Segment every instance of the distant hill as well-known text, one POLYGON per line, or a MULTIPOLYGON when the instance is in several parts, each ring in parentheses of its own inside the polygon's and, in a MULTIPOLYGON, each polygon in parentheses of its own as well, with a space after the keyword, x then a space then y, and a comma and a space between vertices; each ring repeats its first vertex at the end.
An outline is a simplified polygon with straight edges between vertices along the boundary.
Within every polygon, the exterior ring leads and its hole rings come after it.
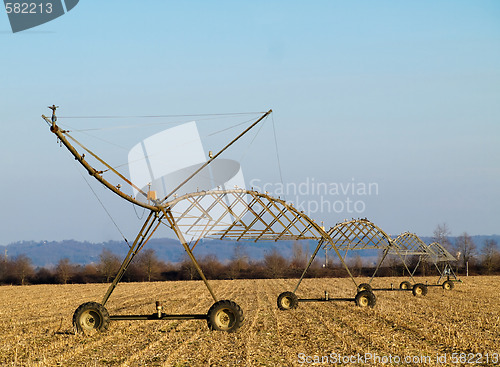
MULTIPOLYGON (((49 242, 23 241, 10 244, 0 249, 2 256, 6 250, 7 258, 13 258, 21 254, 28 256, 32 261, 33 265, 41 267, 50 267, 56 264, 63 258, 68 258, 72 264, 86 264, 99 261, 99 256, 105 248, 121 258, 125 257, 129 249, 125 241, 111 241, 100 243, 81 242, 73 240, 58 241, 49 242)), ((253 260, 262 260, 266 253, 272 251, 275 246, 281 255, 288 258, 292 256, 293 241, 281 241, 277 243, 268 241, 253 242, 247 241, 233 242, 235 241, 204 240, 199 243, 194 251, 195 255, 200 258, 207 255, 215 255, 219 261, 224 262, 230 261, 234 253, 234 248, 238 243, 242 244, 246 255, 253 260)), ((146 248, 154 249, 158 258, 166 262, 178 263, 182 261, 186 253, 178 240, 167 238, 152 239, 146 244, 146 248)), ((301 241, 303 245, 310 247, 310 254, 314 251, 316 243, 311 241, 301 241)))
MULTIPOLYGON (((472 238, 472 239, 476 245, 478 252, 480 252, 484 244, 485 240, 494 240, 497 242, 499 247, 500 247, 500 235, 475 235, 470 237, 472 238)), ((426 243, 429 244, 433 242, 432 237, 428 237, 422 236, 423 237, 419 237, 426 243)), ((450 243, 453 245, 456 241, 458 236, 453 236, 455 237, 449 237, 450 243)))
MULTIPOLYGON (((50 267, 56 265, 61 258, 68 258, 72 264, 86 264, 99 261, 99 256, 104 248, 124 259, 129 248, 125 242, 111 241, 100 243, 81 242, 73 240, 47 242, 23 241, 12 243, 0 249, 2 255, 6 254, 10 259, 22 254, 28 256, 36 267, 50 267)), ((230 261, 234 253, 234 248, 238 243, 242 244, 245 252, 250 259, 258 261, 263 259, 266 254, 276 248, 281 255, 291 259, 293 251, 293 241, 282 241, 276 242, 262 241, 258 242, 248 241, 239 242, 215 240, 202 240, 194 250, 195 255, 200 258, 207 255, 215 255, 220 262, 230 261)), ((166 262, 178 263, 186 256, 183 248, 177 240, 168 238, 151 239, 145 247, 154 249, 158 258, 166 262)), ((494 239, 500 246, 500 235, 486 235, 472 236, 479 252, 486 239, 494 239)), ((306 253, 312 254, 316 246, 315 241, 300 241, 306 253)), ((362 257, 376 258, 376 253, 368 252, 359 252, 362 257)), ((421 237, 427 243, 433 242, 430 237, 421 237)), ((449 237, 452 244, 457 237, 449 237)), ((324 256, 322 251, 317 257, 324 256)), ((329 258, 334 259, 333 252, 329 258)))

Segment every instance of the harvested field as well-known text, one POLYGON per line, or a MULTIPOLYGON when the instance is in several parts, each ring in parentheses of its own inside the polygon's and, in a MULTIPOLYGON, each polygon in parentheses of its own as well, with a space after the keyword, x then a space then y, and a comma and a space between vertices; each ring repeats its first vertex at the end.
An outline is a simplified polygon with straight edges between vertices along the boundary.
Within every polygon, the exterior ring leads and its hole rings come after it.
MULTIPOLYGON (((7 366, 279 366, 312 365, 314 360, 326 356, 318 365, 331 365, 336 354, 344 356, 344 365, 381 365, 388 358, 403 365, 406 357, 410 357, 413 365, 463 365, 464 360, 452 361, 453 353, 468 353, 467 360, 478 361, 481 353, 483 365, 500 365, 500 311, 498 292, 499 277, 470 277, 450 291, 430 287, 427 297, 415 298, 410 292, 378 292, 376 308, 361 308, 347 302, 301 303, 296 310, 278 311, 276 304, 277 295, 286 290, 292 290, 297 280, 241 280, 212 282, 215 291, 221 299, 232 299, 243 308, 246 323, 234 334, 208 331, 206 321, 118 321, 112 323, 108 332, 87 337, 73 334, 72 313, 82 302, 100 301, 107 288, 106 284, 68 285, 0 286, 0 365, 7 366), (364 358, 366 353, 380 360, 374 362, 364 358), (352 359, 359 354, 363 359, 352 359)), ((202 281, 153 283, 121 283, 106 306, 111 314, 150 314, 155 312, 155 300, 163 300, 166 313, 205 313, 213 303, 202 281)), ((306 279, 299 290, 298 297, 321 297, 327 289, 331 297, 355 296, 353 286, 347 279, 306 279)), ((387 286, 391 283, 399 284, 401 278, 381 278, 374 281, 374 286, 387 286)), ((417 281, 433 283, 436 277, 417 281)))

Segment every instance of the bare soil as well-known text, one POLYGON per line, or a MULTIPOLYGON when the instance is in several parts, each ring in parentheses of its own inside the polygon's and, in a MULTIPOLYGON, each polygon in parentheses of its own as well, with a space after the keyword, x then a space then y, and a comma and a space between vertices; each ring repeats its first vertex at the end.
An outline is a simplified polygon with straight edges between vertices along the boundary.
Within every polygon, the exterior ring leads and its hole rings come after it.
MULTIPOLYGON (((426 297, 414 297, 411 292, 377 292, 377 305, 373 308, 359 308, 352 302, 328 302, 300 303, 296 310, 280 311, 276 304, 277 297, 282 291, 293 290, 297 280, 249 280, 213 281, 212 285, 219 298, 234 300, 244 310, 245 324, 235 333, 209 331, 205 320, 183 321, 114 321, 107 332, 89 336, 75 335, 72 324, 73 311, 82 303, 101 300, 107 288, 107 284, 68 285, 0 286, 0 366, 269 366, 334 365, 335 358, 344 358, 338 365, 383 365, 390 358, 402 365, 453 366, 468 364, 451 358, 465 356, 486 365, 500 365, 500 311, 498 289, 500 277, 468 277, 450 292, 433 286, 426 297), (380 360, 356 359, 367 355, 380 360)), ((146 283, 123 283, 118 286, 106 306, 110 314, 151 314, 155 312, 155 300, 163 301, 166 313, 206 313, 213 302, 202 282, 197 281, 146 283)), ((297 294, 301 298, 320 298, 326 289, 331 297, 355 297, 355 288, 348 279, 305 279, 297 294)), ((374 280, 374 287, 398 286, 403 278, 382 278, 374 280)), ((435 282, 437 278, 423 278, 417 282, 435 282)))

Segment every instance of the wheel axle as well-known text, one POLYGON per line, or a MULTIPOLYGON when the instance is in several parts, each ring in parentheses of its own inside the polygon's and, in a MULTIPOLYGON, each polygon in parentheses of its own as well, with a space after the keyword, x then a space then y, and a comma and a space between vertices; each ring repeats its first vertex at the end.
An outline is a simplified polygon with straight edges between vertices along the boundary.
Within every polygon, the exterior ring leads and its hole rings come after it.
POLYGON ((208 325, 209 329, 230 332, 234 332, 240 328, 244 320, 243 312, 239 306, 234 302, 229 300, 222 300, 213 304, 206 314, 167 314, 162 312, 163 306, 158 300, 156 303, 156 312, 151 314, 141 315, 110 315, 104 306, 96 302, 90 302, 80 305, 76 310, 73 316, 73 323, 78 333, 88 334, 107 331, 110 321, 143 320, 157 321, 160 320, 206 320, 208 325))

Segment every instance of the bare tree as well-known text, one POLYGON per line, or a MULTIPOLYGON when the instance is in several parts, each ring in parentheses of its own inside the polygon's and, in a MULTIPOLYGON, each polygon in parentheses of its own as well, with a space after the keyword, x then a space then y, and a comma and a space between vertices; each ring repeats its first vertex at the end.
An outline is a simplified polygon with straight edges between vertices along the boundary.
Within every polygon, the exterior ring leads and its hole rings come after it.
POLYGON ((357 251, 355 255, 350 261, 350 267, 354 276, 361 276, 361 274, 363 266, 363 262, 361 257, 357 251))
POLYGON ((0 284, 4 282, 7 271, 8 261, 6 255, 5 257, 1 256, 0 259, 0 284))
POLYGON ((14 273, 17 279, 21 285, 25 285, 28 278, 34 275, 34 269, 30 258, 23 254, 17 256, 13 262, 13 267, 14 273))
POLYGON ((67 284, 68 281, 72 276, 74 272, 73 266, 70 263, 69 259, 67 258, 62 258, 64 259, 60 259, 56 267, 56 276, 58 280, 64 284, 67 284))
POLYGON ((498 250, 498 245, 496 241, 492 239, 488 239, 484 241, 484 245, 482 249, 482 264, 485 269, 487 274, 491 274, 495 269, 500 259, 500 254, 498 250))
POLYGON ((83 282, 87 283, 91 283, 100 281, 101 275, 100 277, 99 264, 91 263, 86 265, 85 265, 82 270, 80 270, 81 277, 83 282))
POLYGON ((118 271, 120 267, 120 261, 118 257, 110 251, 104 248, 100 256, 100 263, 98 264, 98 268, 100 272, 105 278, 106 282, 110 282, 110 280, 118 271))
POLYGON ((242 271, 247 270, 249 266, 249 257, 245 249, 241 243, 239 243, 234 246, 233 253, 231 261, 229 265, 229 274, 231 278, 235 279, 239 277, 242 271))
POLYGON ((460 236, 458 236, 455 245, 455 249, 458 255, 458 260, 462 262, 462 267, 465 268, 470 261, 475 258, 476 252, 476 246, 471 237, 465 232, 460 236))
POLYGON ((267 253, 264 258, 264 262, 265 270, 269 277, 274 278, 279 278, 283 276, 285 271, 288 266, 288 262, 283 256, 279 254, 275 247, 271 252, 267 253))
POLYGON ((196 269, 196 268, 189 257, 186 252, 183 258, 183 260, 180 265, 180 270, 184 279, 192 280, 197 279, 199 279, 199 275, 197 270, 196 269))
POLYGON ((294 268, 298 268, 300 269, 305 268, 307 261, 307 256, 306 252, 303 247, 299 242, 295 242, 293 243, 292 254, 291 267, 294 268))
POLYGON ((154 249, 146 249, 141 252, 137 257, 137 265, 140 270, 145 276, 148 282, 158 277, 161 267, 161 263, 157 257, 154 249))
MULTIPOLYGON (((388 255, 385 259, 379 271, 379 275, 383 275, 383 274, 391 276, 401 276, 400 272, 399 274, 399 270, 401 267, 401 259, 396 255, 388 255)), ((378 256, 377 263, 377 265, 381 261, 383 254, 381 251, 378 256)), ((405 271, 404 266, 403 268, 403 276, 405 271)))
POLYGON ((213 254, 208 254, 202 258, 199 262, 199 264, 203 271, 205 275, 208 279, 220 279, 224 278, 224 266, 218 261, 217 257, 213 254))
POLYGON ((448 237, 451 235, 451 231, 446 223, 442 223, 437 225, 433 232, 433 236, 432 238, 433 242, 437 242, 449 250, 451 249, 451 244, 448 237))

